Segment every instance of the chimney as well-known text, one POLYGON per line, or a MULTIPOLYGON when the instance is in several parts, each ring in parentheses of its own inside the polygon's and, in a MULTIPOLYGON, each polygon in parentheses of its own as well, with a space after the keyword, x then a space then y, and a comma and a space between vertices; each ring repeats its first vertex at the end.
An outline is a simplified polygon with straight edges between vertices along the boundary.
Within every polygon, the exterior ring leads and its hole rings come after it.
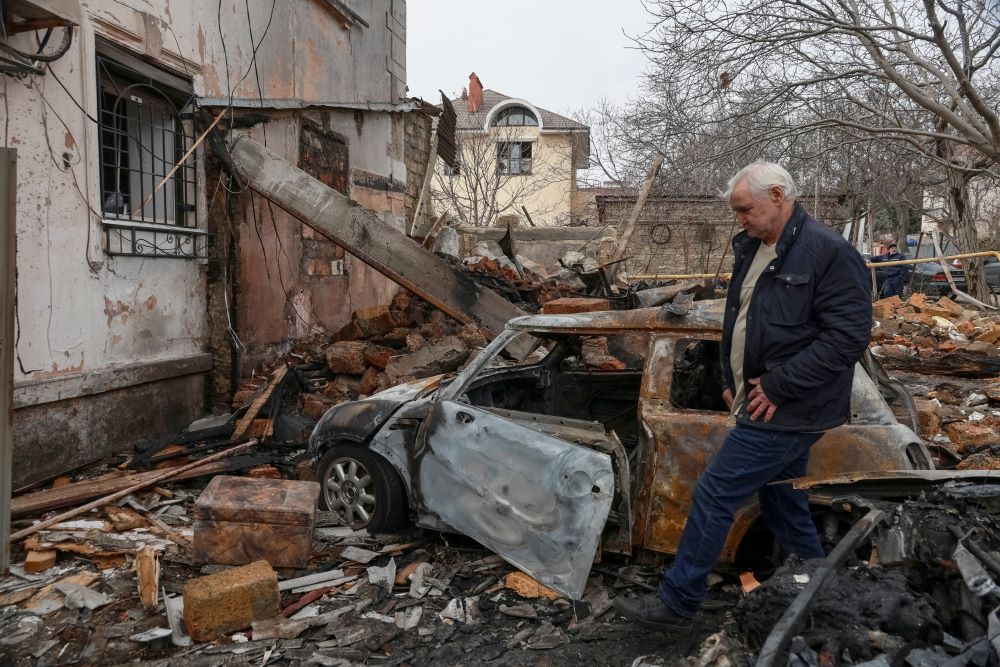
POLYGON ((468 104, 468 109, 470 113, 477 113, 481 106, 483 101, 483 89, 482 84, 477 75, 473 72, 469 77, 468 104))

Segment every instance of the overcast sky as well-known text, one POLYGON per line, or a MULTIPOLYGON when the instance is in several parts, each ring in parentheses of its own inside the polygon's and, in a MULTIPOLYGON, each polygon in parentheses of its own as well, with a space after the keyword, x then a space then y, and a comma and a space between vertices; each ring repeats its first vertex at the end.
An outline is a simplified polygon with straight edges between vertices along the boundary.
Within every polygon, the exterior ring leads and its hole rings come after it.
POLYGON ((601 97, 622 103, 633 91, 644 62, 642 55, 632 48, 625 34, 634 35, 647 30, 647 17, 640 0, 510 0, 483 2, 473 0, 410 0, 407 4, 407 74, 409 94, 437 104, 439 89, 456 96, 467 83, 470 72, 476 72, 484 86, 561 114, 594 106, 601 97))

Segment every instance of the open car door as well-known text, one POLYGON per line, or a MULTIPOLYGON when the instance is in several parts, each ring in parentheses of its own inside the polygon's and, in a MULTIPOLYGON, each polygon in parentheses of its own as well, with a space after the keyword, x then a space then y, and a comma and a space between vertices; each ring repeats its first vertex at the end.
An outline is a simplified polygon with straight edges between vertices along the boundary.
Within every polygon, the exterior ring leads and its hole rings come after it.
POLYGON ((611 456, 542 432, 486 410, 457 401, 444 392, 432 404, 416 438, 412 475, 419 507, 456 531, 471 537, 545 585, 575 599, 581 599, 613 498, 615 486, 611 456))

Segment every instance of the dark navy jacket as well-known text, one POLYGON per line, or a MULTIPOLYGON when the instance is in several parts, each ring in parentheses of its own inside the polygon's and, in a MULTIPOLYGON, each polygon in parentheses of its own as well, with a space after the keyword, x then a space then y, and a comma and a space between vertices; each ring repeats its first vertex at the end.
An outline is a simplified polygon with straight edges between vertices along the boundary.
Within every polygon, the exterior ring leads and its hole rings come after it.
MULTIPOLYGON (((750 421, 745 404, 736 421, 767 429, 787 431, 818 431, 832 428, 849 421, 854 368, 868 345, 872 326, 871 279, 861 255, 835 231, 811 217, 798 202, 776 245, 777 258, 765 268, 756 284, 749 307, 744 358, 744 379, 760 377, 764 392, 778 407, 770 423, 763 423, 763 417, 750 421)), ((729 361, 741 286, 760 241, 742 232, 733 239, 734 271, 728 294, 723 328, 722 359, 725 386, 736 392, 729 361)), ((745 396, 753 387, 747 382, 745 396)))

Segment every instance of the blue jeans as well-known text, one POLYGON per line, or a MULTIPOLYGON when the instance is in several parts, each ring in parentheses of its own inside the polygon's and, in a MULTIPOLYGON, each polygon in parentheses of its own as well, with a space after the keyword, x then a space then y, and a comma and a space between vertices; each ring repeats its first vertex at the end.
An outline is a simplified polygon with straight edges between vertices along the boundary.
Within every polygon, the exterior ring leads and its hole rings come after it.
POLYGON ((663 602, 675 612, 693 618, 706 594, 705 580, 716 564, 734 520, 735 512, 746 504, 756 492, 759 496, 762 518, 780 546, 782 559, 793 553, 805 558, 824 557, 824 552, 810 514, 806 493, 785 484, 768 486, 770 482, 802 477, 805 473, 811 447, 823 433, 793 433, 767 430, 738 423, 698 480, 693 495, 692 504, 673 565, 665 572, 658 591, 663 602))

